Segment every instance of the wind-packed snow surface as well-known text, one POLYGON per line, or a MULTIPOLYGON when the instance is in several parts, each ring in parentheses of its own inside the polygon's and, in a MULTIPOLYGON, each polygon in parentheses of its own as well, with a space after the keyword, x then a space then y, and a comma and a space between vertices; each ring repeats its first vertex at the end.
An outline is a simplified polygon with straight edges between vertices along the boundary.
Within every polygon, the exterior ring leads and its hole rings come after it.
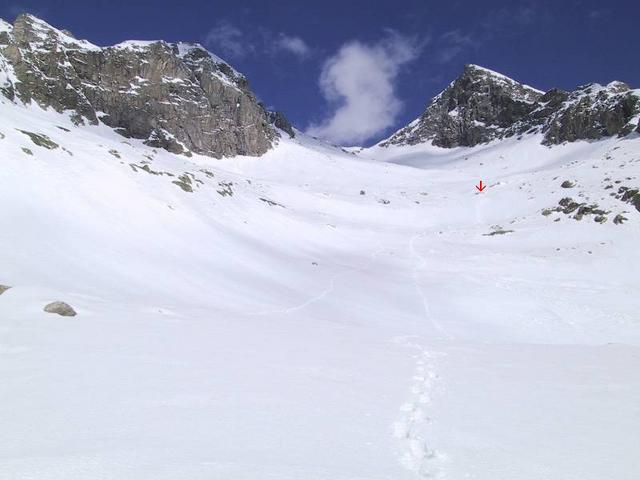
POLYGON ((640 186, 640 136, 546 148, 536 136, 473 148, 375 147, 353 155, 302 136, 286 139, 263 157, 222 160, 178 156, 122 138, 104 126, 76 127, 66 116, 1 101, 0 112, 0 284, 13 287, 0 296, 0 479, 207 479, 262 480, 495 479, 636 480, 640 471, 640 292, 639 281, 640 212, 609 193, 640 186), (565 196, 610 212, 602 225, 586 214, 581 221, 554 209, 565 196), (66 318, 42 311, 52 301, 67 301, 79 315, 66 318), (474 187, 481 178, 488 187, 480 194, 474 187), (612 221, 619 213, 628 219, 621 225, 612 221))

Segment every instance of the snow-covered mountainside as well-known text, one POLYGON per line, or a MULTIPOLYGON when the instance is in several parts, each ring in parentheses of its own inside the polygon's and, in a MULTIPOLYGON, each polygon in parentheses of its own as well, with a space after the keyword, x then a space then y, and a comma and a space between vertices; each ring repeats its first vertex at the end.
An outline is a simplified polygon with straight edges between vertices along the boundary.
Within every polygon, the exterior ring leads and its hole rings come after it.
MULTIPOLYGON (((0 427, 0 479, 226 479, 331 480, 495 479, 636 480, 640 465, 636 439, 640 426, 640 293, 637 277, 640 237, 640 133, 545 146, 545 129, 469 147, 442 148, 426 143, 377 146, 353 154, 301 135, 283 137, 261 157, 241 156, 219 160, 193 152, 191 158, 149 145, 147 138, 126 138, 103 122, 77 123, 77 111, 22 103, 18 94, 11 99, 0 94, 0 427), (66 317, 43 311, 52 302, 66 302, 78 315, 66 317), (474 187, 482 178, 488 187, 481 193, 474 187)), ((524 89, 521 98, 533 112, 542 107, 539 91, 524 89)), ((12 67, 0 56, 0 70, 19 92, 12 67)))
POLYGON ((613 82, 606 86, 590 84, 578 88, 570 93, 557 89, 553 89, 545 93, 518 82, 501 74, 476 65, 467 65, 461 75, 442 92, 432 99, 425 111, 421 116, 379 144, 383 146, 428 143, 441 147, 472 146, 498 139, 537 133, 544 133, 542 143, 549 145, 587 139, 593 140, 615 135, 622 137, 636 129, 640 132, 640 90, 633 90, 622 82, 613 82))
MULTIPOLYGON (((33 100, 44 108, 51 107, 58 111, 73 111, 74 122, 95 124, 99 121, 114 128, 123 136, 144 139, 148 145, 189 155, 193 152, 217 157, 239 155, 259 155, 270 149, 278 134, 270 123, 271 116, 258 101, 250 89, 247 79, 222 60, 195 43, 169 43, 162 41, 129 41, 111 47, 101 48, 86 41, 76 39, 68 32, 59 30, 30 14, 22 14, 11 25, 0 19, 0 94, 27 102, 33 100)), ((281 114, 278 119, 283 127, 281 114)))

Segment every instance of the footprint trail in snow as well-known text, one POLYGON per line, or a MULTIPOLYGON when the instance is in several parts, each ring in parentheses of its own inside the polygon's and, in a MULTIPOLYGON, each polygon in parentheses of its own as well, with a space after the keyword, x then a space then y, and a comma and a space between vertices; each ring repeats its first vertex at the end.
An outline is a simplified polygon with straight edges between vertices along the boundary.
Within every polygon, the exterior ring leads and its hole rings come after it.
POLYGON ((422 478, 444 478, 443 465, 447 458, 443 453, 435 449, 424 436, 428 431, 428 425, 433 421, 428 415, 428 408, 438 380, 438 376, 435 371, 434 356, 421 346, 411 342, 407 342, 407 346, 421 351, 416 356, 416 367, 408 401, 400 407, 400 418, 393 426, 393 435, 402 442, 404 451, 400 458, 401 464, 406 468, 417 473, 422 478))

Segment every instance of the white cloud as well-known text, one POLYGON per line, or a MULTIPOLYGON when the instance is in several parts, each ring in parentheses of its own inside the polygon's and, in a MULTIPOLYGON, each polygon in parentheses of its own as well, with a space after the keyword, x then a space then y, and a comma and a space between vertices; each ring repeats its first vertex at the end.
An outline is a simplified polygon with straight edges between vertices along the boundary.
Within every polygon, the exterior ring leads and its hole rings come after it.
POLYGON ((470 35, 461 33, 461 31, 456 29, 447 32, 440 37, 438 41, 438 45, 436 53, 436 60, 441 63, 447 63, 454 59, 459 54, 466 49, 472 47, 477 43, 470 35))
POLYGON ((207 34, 204 39, 204 43, 216 53, 237 59, 252 55, 265 55, 274 56, 284 53, 303 59, 309 57, 312 50, 302 38, 281 33, 275 33, 269 30, 262 28, 251 30, 242 30, 235 25, 226 21, 222 21, 215 25, 207 34))
POLYGON ((238 58, 243 57, 255 50, 254 45, 247 40, 242 31, 233 25, 227 22, 220 22, 209 31, 205 37, 204 41, 207 46, 215 50, 215 53, 221 53, 228 56, 238 58))
POLYGON ((422 46, 414 39, 408 38, 394 32, 389 32, 386 38, 376 44, 366 44, 358 41, 354 41, 344 44, 335 55, 329 58, 323 66, 319 83, 323 96, 335 107, 329 117, 318 123, 309 126, 307 133, 341 144, 359 144, 379 134, 393 125, 402 108, 402 103, 396 95, 395 82, 402 66, 417 57, 422 46))
POLYGON ((274 41, 274 47, 278 50, 290 53, 301 58, 307 57, 311 53, 311 49, 305 41, 299 37, 295 36, 290 36, 283 33, 280 33, 274 41))

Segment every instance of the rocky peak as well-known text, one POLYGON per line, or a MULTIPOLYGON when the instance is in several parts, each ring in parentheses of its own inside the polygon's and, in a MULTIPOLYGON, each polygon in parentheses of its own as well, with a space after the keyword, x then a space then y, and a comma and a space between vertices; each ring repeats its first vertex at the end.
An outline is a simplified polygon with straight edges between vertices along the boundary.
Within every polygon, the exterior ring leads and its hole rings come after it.
POLYGON ((594 83, 581 86, 571 93, 556 88, 544 93, 491 70, 475 65, 467 65, 460 76, 431 101, 421 116, 380 144, 381 146, 398 145, 411 145, 428 142, 441 147, 471 146, 510 136, 539 133, 543 134, 543 143, 549 145, 584 139, 596 139, 608 136, 629 134, 637 125, 640 112, 640 90, 633 90, 625 83, 616 81, 604 86, 594 83))
POLYGON ((476 65, 466 65, 461 75, 432 100, 421 117, 407 127, 394 134, 383 146, 394 144, 415 144, 430 141, 435 145, 443 147, 470 146, 489 141, 500 136, 506 128, 533 110, 535 102, 544 93, 496 72, 476 65))
POLYGON ((491 93, 490 90, 495 90, 507 96, 511 99, 533 103, 544 93, 541 91, 518 82, 504 75, 484 67, 473 64, 466 64, 461 75, 455 82, 464 90, 475 93, 479 95, 486 95, 491 93))
POLYGON ((279 132, 270 122, 269 114, 256 99, 246 78, 221 59, 195 43, 169 43, 162 41, 129 41, 108 47, 99 47, 56 28, 31 15, 23 14, 18 17, 12 26, 2 20, 0 24, 0 92, 10 99, 27 103, 34 101, 44 108, 50 107, 60 112, 69 112, 77 124, 103 122, 124 136, 142 139, 149 145, 165 148, 176 153, 198 153, 217 157, 239 155, 259 155, 270 149, 279 132))
POLYGON ((44 21, 30 14, 25 13, 18 16, 15 21, 13 27, 13 35, 16 41, 21 47, 32 48, 53 48, 61 46, 67 48, 84 48, 96 50, 100 48, 84 40, 77 40, 71 33, 66 30, 60 30, 53 27, 44 21))

